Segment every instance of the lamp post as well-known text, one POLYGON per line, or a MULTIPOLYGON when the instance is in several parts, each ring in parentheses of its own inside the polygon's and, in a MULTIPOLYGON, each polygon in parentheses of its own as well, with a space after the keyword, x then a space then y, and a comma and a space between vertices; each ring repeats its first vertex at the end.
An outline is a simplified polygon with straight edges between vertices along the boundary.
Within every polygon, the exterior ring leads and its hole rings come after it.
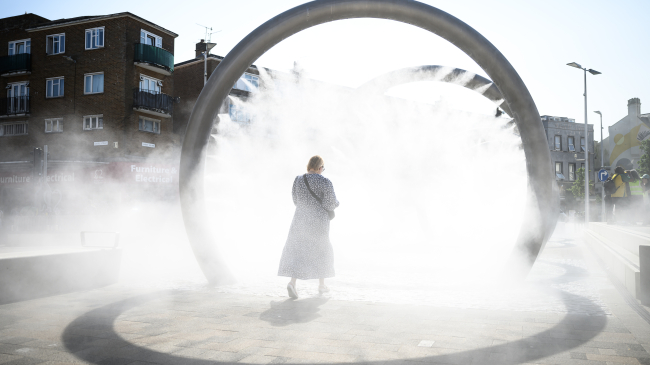
MULTIPOLYGON (((602 117, 602 113, 599 111, 594 111, 594 113, 598 114, 600 117, 600 131, 601 137, 600 141, 601 157, 601 168, 605 166, 604 163, 604 155, 603 136, 602 117)), ((601 189, 601 218, 604 223, 606 220, 606 214, 604 185, 604 182, 603 185, 601 189)))
POLYGON ((586 73, 588 72, 595 76, 602 73, 595 70, 583 68, 581 65, 574 62, 566 64, 569 66, 580 69, 584 71, 584 101, 585 133, 585 170, 584 174, 585 178, 585 223, 589 223, 589 175, 588 144, 588 128, 587 105, 587 80, 586 73))

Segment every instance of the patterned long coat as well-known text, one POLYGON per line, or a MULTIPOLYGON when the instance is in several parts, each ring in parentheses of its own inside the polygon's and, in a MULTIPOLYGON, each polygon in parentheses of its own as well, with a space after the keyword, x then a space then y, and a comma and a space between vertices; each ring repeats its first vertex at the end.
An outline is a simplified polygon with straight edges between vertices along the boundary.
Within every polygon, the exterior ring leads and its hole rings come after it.
POLYGON ((322 175, 315 174, 307 174, 307 179, 312 190, 322 201, 322 205, 311 195, 304 182, 302 175, 296 177, 293 184, 292 194, 294 204, 296 208, 286 243, 281 257, 278 274, 280 276, 294 277, 303 280, 333 277, 335 275, 333 263, 333 249, 329 237, 330 220, 326 209, 331 211, 339 206, 331 181, 322 175))

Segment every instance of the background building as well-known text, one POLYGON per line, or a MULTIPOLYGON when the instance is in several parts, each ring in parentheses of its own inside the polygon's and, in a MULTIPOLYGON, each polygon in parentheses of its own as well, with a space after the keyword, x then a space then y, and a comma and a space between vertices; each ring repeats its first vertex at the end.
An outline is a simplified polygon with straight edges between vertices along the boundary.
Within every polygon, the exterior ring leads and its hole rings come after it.
POLYGON ((589 177, 590 181, 594 181, 594 144, 593 125, 588 123, 588 135, 585 135, 585 128, 584 124, 577 124, 574 119, 563 117, 544 115, 541 117, 544 128, 546 132, 551 153, 552 167, 556 175, 556 180, 560 188, 560 192, 562 199, 564 196, 564 192, 569 189, 576 179, 576 171, 580 168, 585 168, 585 163, 584 153, 587 143, 589 148, 589 177))
POLYGON ((127 12, 102 16, 86 16, 52 21, 33 14, 0 19, 0 56, 0 87, 7 92, 0 99, 0 209, 9 214, 45 209, 34 196, 35 183, 44 179, 55 193, 46 208, 73 214, 87 207, 106 207, 137 195, 166 195, 158 188, 174 176, 178 136, 173 133, 172 119, 174 99, 174 40, 178 35, 133 14, 127 12), (46 145, 49 149, 48 173, 45 179, 39 176, 42 160, 33 149, 46 145), (101 194, 106 190, 96 184, 125 183, 127 188, 113 190, 112 194, 101 194), (131 194, 145 189, 149 194, 131 194))
POLYGON ((650 136, 650 113, 641 114, 641 103, 639 98, 633 98, 628 100, 628 110, 627 115, 608 128, 608 137, 603 140, 604 152, 604 161, 614 168, 620 165, 626 169, 638 168, 642 152, 640 148, 641 141, 648 139, 650 136))

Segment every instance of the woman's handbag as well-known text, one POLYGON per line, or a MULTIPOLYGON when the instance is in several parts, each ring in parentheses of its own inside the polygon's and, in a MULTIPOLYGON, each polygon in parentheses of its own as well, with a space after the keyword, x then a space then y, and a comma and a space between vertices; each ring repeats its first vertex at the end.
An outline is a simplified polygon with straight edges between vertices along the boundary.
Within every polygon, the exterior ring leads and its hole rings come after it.
POLYGON ((311 194, 319 203, 324 210, 328 213, 329 219, 330 220, 334 219, 335 215, 335 212, 333 211, 326 210, 322 205, 322 199, 319 198, 311 189, 308 182, 305 174, 304 176, 303 174, 303 179, 308 189, 311 194))

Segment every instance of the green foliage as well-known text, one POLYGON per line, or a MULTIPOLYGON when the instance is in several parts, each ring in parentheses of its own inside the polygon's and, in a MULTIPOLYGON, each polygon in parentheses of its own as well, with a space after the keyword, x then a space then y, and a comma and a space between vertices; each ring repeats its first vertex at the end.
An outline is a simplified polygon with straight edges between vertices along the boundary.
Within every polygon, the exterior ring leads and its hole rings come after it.
POLYGON ((650 139, 648 140, 642 141, 640 147, 643 153, 639 162, 639 169, 637 170, 642 177, 645 174, 650 174, 650 139))
MULTIPOLYGON (((568 190, 572 193, 573 196, 577 198, 584 199, 585 193, 584 185, 585 181, 584 168, 581 168, 576 171, 576 179, 572 185, 568 190)), ((594 192, 594 183, 590 181, 590 185, 589 190, 591 196, 594 192)))

